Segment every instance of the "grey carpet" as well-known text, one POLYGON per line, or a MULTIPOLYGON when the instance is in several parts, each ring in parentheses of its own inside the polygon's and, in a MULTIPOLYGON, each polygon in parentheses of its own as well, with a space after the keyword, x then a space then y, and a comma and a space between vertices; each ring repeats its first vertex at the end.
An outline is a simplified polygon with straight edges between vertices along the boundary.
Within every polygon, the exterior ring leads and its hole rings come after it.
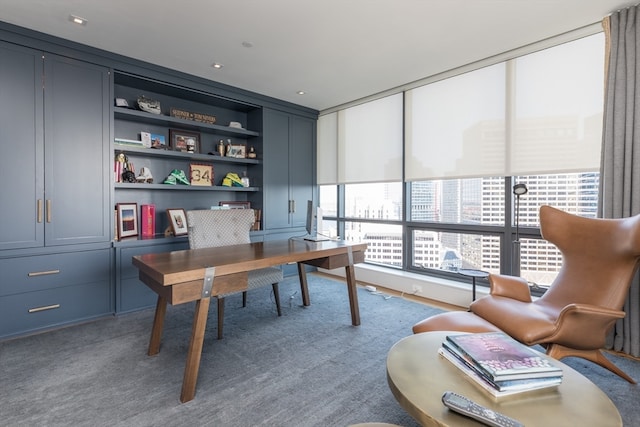
MULTIPOLYGON (((192 303, 168 308, 160 355, 153 357, 145 356, 154 311, 148 310, 0 343, 0 424, 9 426, 219 426, 340 427, 363 422, 385 422, 411 427, 418 424, 400 408, 388 388, 385 371, 386 353, 395 342, 411 333, 411 325, 440 310, 396 297, 388 299, 359 289, 362 326, 352 327, 345 284, 320 275, 309 275, 309 283, 312 306, 302 307, 297 279, 288 278, 280 286, 284 316, 277 318, 269 287, 251 291, 247 308, 242 308, 240 295, 227 298, 225 318, 225 339, 217 341, 215 307, 210 314, 195 399, 185 404, 178 402, 193 311, 192 303)), ((607 393, 619 409, 627 426, 634 426, 640 416, 638 386, 631 385, 598 367, 576 359, 564 359, 568 364, 584 374, 607 393)), ((631 359, 611 356, 618 365, 639 380, 640 363, 631 359)))

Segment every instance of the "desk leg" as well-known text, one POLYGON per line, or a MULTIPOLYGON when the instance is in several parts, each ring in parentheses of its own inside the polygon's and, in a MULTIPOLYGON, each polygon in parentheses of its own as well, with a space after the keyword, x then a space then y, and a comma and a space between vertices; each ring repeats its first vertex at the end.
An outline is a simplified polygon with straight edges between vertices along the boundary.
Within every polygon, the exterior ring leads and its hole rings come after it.
POLYGON ((356 326, 360 325, 360 317, 355 274, 355 270, 353 260, 353 256, 351 248, 349 246, 348 251, 348 264, 345 268, 350 305, 351 314, 352 320, 352 325, 356 326))
POLYGON ((165 316, 167 304, 166 298, 159 296, 158 297, 151 336, 148 351, 148 355, 151 356, 157 355, 159 353, 160 345, 163 329, 163 324, 165 316))
POLYGON ((183 403, 190 401, 195 397, 195 393, 200 362, 209 307, 211 298, 204 298, 196 301, 196 305, 189 348, 185 368, 182 388, 180 400, 183 403))
POLYGON ((298 270, 302 296, 302 301, 304 306, 310 306, 310 300, 308 288, 306 272, 305 265, 302 263, 297 263, 298 270))

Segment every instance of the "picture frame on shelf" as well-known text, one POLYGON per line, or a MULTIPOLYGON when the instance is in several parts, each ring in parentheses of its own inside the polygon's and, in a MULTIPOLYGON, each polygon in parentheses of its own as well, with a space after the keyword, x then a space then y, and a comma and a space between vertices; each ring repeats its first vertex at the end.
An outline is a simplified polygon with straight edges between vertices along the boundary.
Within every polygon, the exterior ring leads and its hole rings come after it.
POLYGON ((219 205, 220 206, 232 209, 251 209, 251 203, 248 201, 221 201, 220 200, 219 205))
POLYGON ((200 153, 200 134, 196 132, 192 132, 188 131, 173 129, 169 129, 169 134, 170 146, 174 151, 194 153, 200 153))
POLYGON ((229 145, 228 154, 227 152, 227 157, 238 158, 246 158, 246 146, 241 144, 235 145, 231 144, 233 145, 229 145))
POLYGON ((164 135, 156 134, 150 134, 150 139, 151 141, 150 148, 167 150, 166 149, 168 148, 166 142, 165 136, 164 135))
POLYGON ((171 230, 174 236, 179 236, 188 234, 187 222, 185 210, 182 208, 171 208, 166 210, 171 230))
POLYGON ((118 240, 129 237, 137 236, 139 234, 138 219, 138 207, 137 203, 119 203, 116 205, 117 221, 117 236, 118 240))
POLYGON ((214 179, 214 173, 213 166, 209 164, 199 164, 191 163, 190 166, 190 182, 192 186, 212 186, 214 179))

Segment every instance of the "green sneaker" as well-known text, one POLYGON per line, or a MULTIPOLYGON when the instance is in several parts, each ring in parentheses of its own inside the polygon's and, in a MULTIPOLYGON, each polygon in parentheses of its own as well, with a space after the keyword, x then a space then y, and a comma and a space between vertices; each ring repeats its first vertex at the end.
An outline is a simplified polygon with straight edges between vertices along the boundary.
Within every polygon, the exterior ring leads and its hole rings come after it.
POLYGON ((173 176, 177 182, 186 185, 190 185, 190 183, 186 176, 186 174, 181 170, 175 169, 171 172, 170 176, 173 176))
POLYGON ((175 185, 176 185, 176 179, 171 173, 163 182, 164 184, 175 185))

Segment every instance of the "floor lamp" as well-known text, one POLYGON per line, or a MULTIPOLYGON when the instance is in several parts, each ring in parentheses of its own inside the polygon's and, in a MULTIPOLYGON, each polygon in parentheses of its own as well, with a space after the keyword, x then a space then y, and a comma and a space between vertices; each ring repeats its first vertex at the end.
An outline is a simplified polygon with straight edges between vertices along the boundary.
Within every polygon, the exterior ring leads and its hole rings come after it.
POLYGON ((511 273, 513 275, 520 275, 520 253, 519 223, 520 197, 528 192, 527 186, 523 183, 513 185, 513 193, 516 197, 516 205, 515 220, 516 232, 515 239, 513 243, 513 255, 511 273))

